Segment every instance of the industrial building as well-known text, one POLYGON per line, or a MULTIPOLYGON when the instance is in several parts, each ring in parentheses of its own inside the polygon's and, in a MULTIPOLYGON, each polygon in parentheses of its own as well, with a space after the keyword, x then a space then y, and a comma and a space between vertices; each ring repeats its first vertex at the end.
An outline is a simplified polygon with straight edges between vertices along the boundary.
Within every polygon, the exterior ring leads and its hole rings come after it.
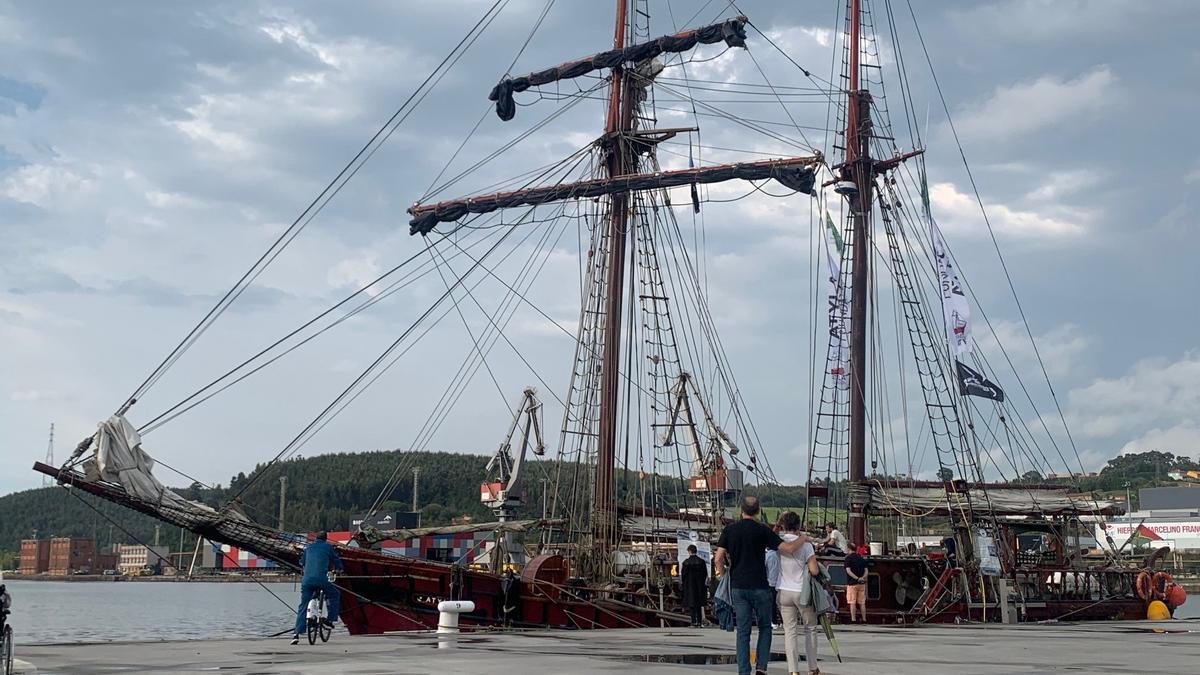
MULTIPOLYGON (((1140 510, 1107 522, 1107 533, 1119 547, 1132 537, 1136 540, 1143 540, 1151 546, 1166 546, 1174 550, 1184 552, 1200 552, 1200 487, 1159 487, 1139 489, 1140 510)), ((1097 535, 1102 541, 1105 533, 1098 525, 1097 535)))
POLYGON ((18 572, 24 575, 40 574, 46 572, 49 567, 49 547, 50 541, 46 539, 28 539, 22 541, 20 547, 18 572))
POLYGON ((117 553, 118 557, 117 570, 124 575, 131 575, 138 574, 147 569, 154 570, 161 570, 169 554, 168 546, 147 546, 139 544, 135 545, 117 545, 117 553))
POLYGON ((68 575, 78 573, 90 573, 98 567, 96 542, 93 538, 57 537, 49 540, 49 550, 47 572, 53 575, 68 575))

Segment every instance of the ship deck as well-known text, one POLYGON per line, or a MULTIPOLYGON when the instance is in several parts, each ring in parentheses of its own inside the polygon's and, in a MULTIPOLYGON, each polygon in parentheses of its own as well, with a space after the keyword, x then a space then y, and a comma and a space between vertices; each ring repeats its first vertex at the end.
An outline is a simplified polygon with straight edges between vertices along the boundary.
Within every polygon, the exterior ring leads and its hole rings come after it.
MULTIPOLYGON (((463 634, 439 647, 438 636, 428 633, 353 637, 339 630, 328 644, 290 646, 286 638, 136 643, 18 645, 18 672, 89 674, 112 673, 285 673, 330 675, 334 673, 388 674, 509 672, 574 673, 660 673, 731 672, 734 634, 708 628, 486 633, 463 634)), ((839 627, 837 633, 844 663, 836 663, 823 636, 819 644, 822 673, 964 673, 991 675, 1057 671, 1099 673, 1194 673, 1200 658, 1200 619, 1164 622, 1126 622, 1016 626, 982 625, 902 627, 839 627)), ((783 657, 782 631, 777 631, 772 651, 783 657)), ((786 673, 786 663, 775 660, 769 672, 786 673)))

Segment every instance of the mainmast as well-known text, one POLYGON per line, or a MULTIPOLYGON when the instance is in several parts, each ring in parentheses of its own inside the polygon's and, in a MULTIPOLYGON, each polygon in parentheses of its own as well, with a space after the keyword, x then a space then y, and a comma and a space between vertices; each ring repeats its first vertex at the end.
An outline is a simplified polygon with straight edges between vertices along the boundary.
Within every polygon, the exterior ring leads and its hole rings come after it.
MULTIPOLYGON (((629 192, 620 192, 610 196, 609 240, 601 373, 600 407, 593 503, 592 523, 597 569, 607 569, 608 548, 615 542, 616 531, 614 476, 616 451, 622 302, 623 298, 625 256, 629 214, 629 192)), ((633 101, 623 67, 617 66, 612 72, 605 131, 607 157, 605 166, 608 177, 613 178, 630 172, 625 135, 632 128, 633 101)), ((627 0, 617 0, 613 47, 615 51, 624 48, 627 18, 627 0)))
POLYGON ((875 169, 870 156, 871 121, 870 114, 871 97, 868 91, 860 88, 861 11, 860 0, 849 0, 849 46, 848 83, 846 113, 845 154, 841 180, 854 183, 854 189, 845 193, 851 211, 853 264, 851 277, 850 338, 850 372, 851 380, 850 403, 849 472, 848 478, 850 499, 849 528, 851 541, 858 546, 864 544, 866 537, 866 504, 859 486, 865 480, 867 375, 868 356, 867 352, 870 282, 870 220, 872 208, 872 188, 875 169))
MULTIPOLYGON (((596 144, 601 153, 602 176, 581 181, 565 182, 447 200, 431 204, 414 203, 409 209, 411 234, 429 235, 440 223, 452 223, 472 214, 487 214, 503 209, 575 200, 607 198, 608 210, 595 246, 596 308, 586 304, 584 312, 601 322, 596 328, 599 339, 581 322, 579 340, 603 340, 592 353, 599 354, 599 387, 588 389, 587 412, 577 418, 587 426, 582 435, 596 438, 592 499, 580 574, 602 577, 609 572, 613 549, 619 541, 615 479, 618 434, 622 319, 628 234, 634 193, 690 185, 718 183, 736 179, 750 181, 772 179, 797 192, 813 194, 816 167, 824 163, 821 154, 641 173, 638 158, 683 129, 634 129, 636 113, 645 88, 657 73, 654 60, 661 54, 684 53, 700 45, 723 43, 728 47, 745 48, 745 16, 741 16, 627 46, 627 0, 618 0, 612 49, 516 77, 505 76, 489 93, 501 120, 512 120, 516 110, 515 94, 603 69, 612 71, 604 134, 596 144), (599 418, 592 432, 592 392, 599 393, 599 418)), ((594 371, 589 360, 589 379, 594 371)))

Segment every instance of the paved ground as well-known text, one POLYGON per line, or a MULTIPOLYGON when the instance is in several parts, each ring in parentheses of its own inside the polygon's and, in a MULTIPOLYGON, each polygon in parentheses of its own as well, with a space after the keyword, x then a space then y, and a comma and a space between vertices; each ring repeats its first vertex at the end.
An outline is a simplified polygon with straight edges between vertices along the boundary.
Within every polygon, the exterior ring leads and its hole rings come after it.
MULTIPOLYGON (((637 673, 661 674, 736 671, 732 663, 733 634, 713 629, 645 629, 641 630, 561 631, 464 634, 455 643, 439 645, 437 635, 423 634, 352 637, 339 631, 328 644, 290 646, 286 639, 270 639, 28 646, 19 649, 21 672, 91 675, 118 673, 226 673, 409 675, 432 673, 464 674, 637 673)), ((838 628, 838 638, 844 662, 835 661, 823 636, 820 644, 822 672, 832 675, 856 673, 908 675, 945 673, 987 675, 1063 672, 1097 674, 1119 673, 1194 674, 1200 672, 1200 619, 1159 623, 1145 622, 1040 626, 955 626, 838 628)), ((772 662, 770 672, 786 674, 786 663, 772 662)), ((773 650, 782 656, 781 635, 777 635, 773 650)))

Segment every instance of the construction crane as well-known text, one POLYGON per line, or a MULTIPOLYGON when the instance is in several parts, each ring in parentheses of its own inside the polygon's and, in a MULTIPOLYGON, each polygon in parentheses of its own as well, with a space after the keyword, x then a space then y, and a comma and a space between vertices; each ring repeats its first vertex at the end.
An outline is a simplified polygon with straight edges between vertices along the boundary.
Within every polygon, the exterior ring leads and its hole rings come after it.
POLYGON ((735 499, 743 492, 744 478, 741 469, 726 467, 725 456, 738 454, 738 449, 726 432, 716 423, 709 408, 695 385, 689 373, 681 372, 671 391, 672 403, 661 441, 661 446, 670 447, 679 440, 679 433, 683 434, 682 442, 692 448, 692 473, 688 481, 688 491, 695 495, 700 508, 706 516, 718 517, 722 514, 726 501, 735 499), (708 440, 707 444, 702 443, 691 411, 691 399, 693 395, 704 417, 708 440))
MULTIPOLYGON (((536 390, 528 386, 523 392, 521 400, 517 407, 505 438, 485 468, 485 480, 480 487, 480 498, 482 503, 491 508, 500 523, 514 520, 517 509, 526 501, 523 489, 522 470, 527 450, 532 446, 532 453, 538 456, 544 455, 545 449, 541 431, 541 404, 536 395, 536 390), (514 440, 519 429, 522 434, 514 452, 514 440)), ((498 542, 500 550, 495 558, 497 562, 523 565, 525 561, 524 551, 510 532, 505 532, 498 542)))

